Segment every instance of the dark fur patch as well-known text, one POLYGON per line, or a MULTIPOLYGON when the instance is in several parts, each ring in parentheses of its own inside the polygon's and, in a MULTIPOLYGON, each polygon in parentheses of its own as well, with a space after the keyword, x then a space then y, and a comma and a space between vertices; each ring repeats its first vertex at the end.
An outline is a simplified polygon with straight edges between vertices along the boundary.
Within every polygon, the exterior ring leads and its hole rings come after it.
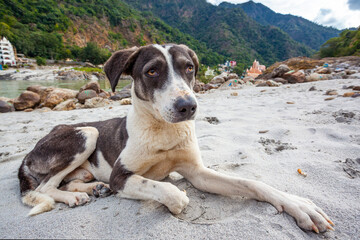
POLYGON ((115 193, 122 190, 123 189, 128 178, 134 174, 132 172, 127 170, 121 163, 121 159, 119 159, 115 164, 113 168, 113 170, 110 177, 110 189, 115 193))
POLYGON ((35 147, 24 159, 19 171, 18 175, 20 182, 20 189, 23 194, 26 191, 35 189, 42 181, 46 181, 68 166, 74 160, 74 156, 85 151, 85 144, 86 140, 80 131, 71 126, 65 125, 60 125, 55 127, 52 131, 38 142, 35 147))

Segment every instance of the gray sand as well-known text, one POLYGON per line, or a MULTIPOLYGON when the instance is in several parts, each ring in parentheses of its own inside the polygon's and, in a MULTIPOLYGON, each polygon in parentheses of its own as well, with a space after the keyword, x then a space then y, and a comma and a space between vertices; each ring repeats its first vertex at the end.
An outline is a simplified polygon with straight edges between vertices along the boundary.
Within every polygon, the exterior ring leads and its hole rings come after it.
POLYGON ((355 160, 360 157, 360 98, 345 98, 340 96, 330 101, 324 101, 326 89, 337 89, 339 95, 350 90, 343 90, 341 85, 360 85, 360 80, 356 79, 326 81, 282 86, 278 88, 261 88, 249 87, 239 90, 216 90, 199 96, 200 112, 196 121, 196 130, 205 165, 218 171, 262 181, 284 191, 311 199, 327 213, 335 224, 336 231, 319 234, 302 231, 296 224, 293 218, 286 214, 278 214, 275 208, 269 204, 241 198, 230 198, 201 192, 195 189, 179 175, 173 173, 167 180, 173 183, 181 189, 186 189, 191 202, 185 211, 177 216, 172 215, 165 207, 155 202, 120 199, 113 196, 102 199, 94 199, 87 205, 69 209, 65 204, 57 203, 55 210, 32 217, 26 216, 30 208, 21 204, 17 174, 17 170, 23 158, 34 146, 39 139, 45 135, 57 124, 102 120, 125 115, 130 106, 120 106, 64 112, 15 112, 0 115, 0 213, 0 238, 58 238, 177 239, 360 239, 360 163, 355 160), (217 117, 219 124, 210 124, 204 117, 217 117), (297 173, 298 167, 308 174, 306 178, 297 173), (307 91, 312 86, 316 86, 317 91, 307 91), (354 116, 350 117, 345 111, 354 112, 354 116), (231 92, 237 92, 239 96, 230 96, 231 92), (265 133, 258 133, 265 130, 270 130, 265 133))

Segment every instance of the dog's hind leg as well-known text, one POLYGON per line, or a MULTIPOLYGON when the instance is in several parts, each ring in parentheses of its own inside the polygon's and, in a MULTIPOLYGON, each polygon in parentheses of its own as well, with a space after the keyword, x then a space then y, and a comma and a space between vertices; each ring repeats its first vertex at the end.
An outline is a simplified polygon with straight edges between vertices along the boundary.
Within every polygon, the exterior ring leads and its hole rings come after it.
POLYGON ((29 215, 34 215, 53 209, 53 202, 52 207, 48 207, 41 203, 46 202, 50 203, 49 198, 59 202, 63 202, 71 206, 82 204, 88 201, 90 197, 85 193, 74 193, 62 191, 58 189, 59 185, 64 178, 85 162, 95 149, 98 136, 98 129, 91 127, 72 128, 67 126, 55 129, 47 136, 38 143, 38 144, 25 160, 28 165, 34 169, 33 172, 37 169, 32 166, 42 166, 42 169, 48 169, 39 186, 35 190, 29 189, 31 191, 24 192, 23 203, 35 207, 30 211, 29 215), (44 153, 47 153, 46 158, 42 157, 44 153), (71 150, 66 151, 66 147, 71 150), (41 201, 40 197, 44 199, 41 201))

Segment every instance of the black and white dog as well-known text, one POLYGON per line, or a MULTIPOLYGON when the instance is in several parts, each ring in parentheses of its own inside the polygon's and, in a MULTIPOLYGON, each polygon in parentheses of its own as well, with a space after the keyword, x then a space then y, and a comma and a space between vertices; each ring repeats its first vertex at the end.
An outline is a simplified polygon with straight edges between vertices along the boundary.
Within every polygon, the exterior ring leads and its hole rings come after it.
POLYGON ((114 91, 121 74, 131 75, 134 80, 132 86, 132 106, 127 117, 110 119, 106 121, 57 126, 47 135, 37 143, 35 147, 24 159, 18 173, 23 203, 34 207, 28 215, 34 215, 53 209, 55 201, 66 203, 70 206, 80 205, 89 201, 89 195, 106 196, 112 191, 120 197, 147 200, 155 200, 165 205, 173 214, 179 214, 187 205, 189 200, 185 193, 169 182, 159 182, 174 171, 178 172, 200 190, 223 195, 239 195, 270 203, 280 212, 285 211, 295 218, 300 228, 321 232, 331 229, 333 224, 327 215, 310 200, 279 191, 263 183, 225 175, 204 167, 195 133, 194 119, 197 111, 197 101, 192 90, 199 65, 196 54, 185 45, 152 45, 124 50, 116 52, 106 63, 104 69, 114 91))

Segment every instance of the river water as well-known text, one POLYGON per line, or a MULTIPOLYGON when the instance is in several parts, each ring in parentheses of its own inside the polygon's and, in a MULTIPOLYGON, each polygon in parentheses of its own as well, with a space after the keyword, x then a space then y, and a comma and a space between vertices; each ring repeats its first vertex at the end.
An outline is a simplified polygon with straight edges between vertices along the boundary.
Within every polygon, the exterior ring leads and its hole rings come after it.
MULTIPOLYGON (((43 81, 39 81, 17 80, 0 80, 0 97, 16 98, 28 87, 32 85, 51 86, 55 87, 72 89, 74 90, 78 90, 84 85, 91 80, 65 80, 43 81)), ((103 90, 107 91, 111 91, 110 83, 106 80, 99 80, 98 82, 103 90)), ((119 90, 130 83, 131 83, 131 80, 120 80, 118 84, 116 89, 119 90)))

